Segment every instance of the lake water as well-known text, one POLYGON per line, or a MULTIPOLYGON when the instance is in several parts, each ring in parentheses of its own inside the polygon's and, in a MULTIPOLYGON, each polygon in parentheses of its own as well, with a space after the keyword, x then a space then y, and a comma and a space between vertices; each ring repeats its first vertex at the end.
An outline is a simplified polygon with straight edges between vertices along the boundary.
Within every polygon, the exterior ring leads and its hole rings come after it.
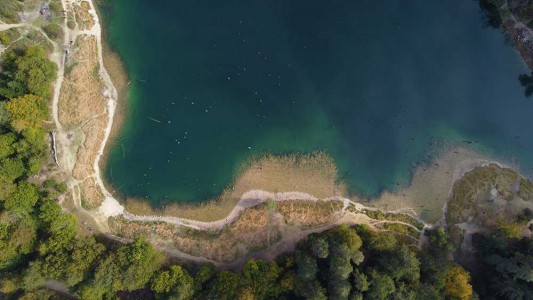
POLYGON ((533 167, 533 99, 525 98, 517 76, 528 71, 515 49, 504 44, 504 37, 498 29, 484 28, 477 1, 453 0, 444 1, 428 0, 333 1, 303 0, 264 1, 146 0, 114 0, 103 12, 110 44, 122 57, 131 79, 129 109, 121 135, 111 152, 105 173, 107 180, 124 195, 149 198, 154 204, 164 201, 201 201, 216 195, 231 182, 235 171, 250 156, 268 152, 283 153, 325 150, 337 161, 341 176, 357 192, 370 196, 409 182, 410 170, 435 150, 434 141, 474 141, 475 148, 516 161, 524 171, 533 167))

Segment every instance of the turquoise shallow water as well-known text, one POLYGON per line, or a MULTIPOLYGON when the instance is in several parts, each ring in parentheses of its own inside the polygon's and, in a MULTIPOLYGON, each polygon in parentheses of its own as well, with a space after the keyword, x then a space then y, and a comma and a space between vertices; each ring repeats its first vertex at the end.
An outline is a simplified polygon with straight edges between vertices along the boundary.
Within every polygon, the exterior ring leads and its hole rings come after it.
POLYGON ((525 98, 517 77, 528 70, 514 49, 504 44, 504 37, 498 30, 483 28, 477 2, 460 0, 350 1, 285 0, 279 1, 115 0, 103 12, 110 44, 121 55, 131 79, 128 116, 120 137, 111 152, 105 173, 107 180, 125 195, 147 197, 155 204, 170 201, 200 201, 216 195, 229 183, 241 163, 251 156, 267 152, 283 153, 325 150, 337 160, 341 177, 349 182, 354 190, 369 196, 407 182, 413 166, 427 159, 428 152, 435 151, 434 141, 476 141, 476 148, 516 161, 524 171, 533 167, 533 101, 525 98))

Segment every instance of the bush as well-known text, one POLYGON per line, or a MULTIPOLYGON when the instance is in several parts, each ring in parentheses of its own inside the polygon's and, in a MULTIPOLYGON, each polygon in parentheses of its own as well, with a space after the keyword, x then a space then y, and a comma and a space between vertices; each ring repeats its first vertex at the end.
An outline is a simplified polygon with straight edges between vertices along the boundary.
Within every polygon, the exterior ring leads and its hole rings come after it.
POLYGON ((57 40, 59 40, 63 38, 63 30, 61 26, 55 23, 49 23, 43 27, 43 29, 50 39, 57 40))

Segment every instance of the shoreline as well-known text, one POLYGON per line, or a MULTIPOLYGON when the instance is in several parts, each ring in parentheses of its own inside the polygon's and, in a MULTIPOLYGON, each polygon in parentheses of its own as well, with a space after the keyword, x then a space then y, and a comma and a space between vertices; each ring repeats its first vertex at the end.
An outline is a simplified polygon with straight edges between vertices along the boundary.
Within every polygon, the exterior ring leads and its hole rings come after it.
MULTIPOLYGON (((176 199, 162 206, 154 205, 151 199, 132 196, 116 190, 118 188, 105 179, 105 169, 108 162, 110 152, 117 143, 120 138, 120 133, 124 126, 130 105, 128 91, 128 74, 119 54, 111 48, 107 39, 107 33, 103 26, 104 22, 98 5, 95 5, 96 11, 99 16, 98 22, 101 27, 102 52, 104 59, 104 66, 108 72, 113 74, 112 81, 117 90, 118 96, 114 116, 113 123, 99 162, 100 176, 102 180, 102 184, 112 197, 116 199, 120 204, 126 208, 131 207, 131 203, 136 207, 142 207, 142 210, 150 213, 154 213, 181 215, 175 211, 182 210, 194 210, 200 207, 211 206, 220 206, 222 201, 227 201, 226 196, 226 190, 233 188, 237 177, 241 175, 238 171, 234 176, 234 179, 223 189, 221 193, 208 199, 185 201, 181 202, 176 199)), ((353 193, 346 193, 347 197, 368 198, 358 193, 356 187, 349 187, 349 190, 353 190, 353 193)), ((409 170, 408 183, 411 181, 418 166, 413 169, 409 170)), ((409 186, 409 184, 399 189, 391 191, 385 191, 385 193, 394 194, 409 186)), ((237 202, 239 198, 230 200, 233 204, 237 202)), ((376 199, 380 198, 381 194, 376 197, 371 197, 371 199, 376 199)), ((243 165, 242 169, 246 168, 247 163, 243 165)))
MULTIPOLYGON (((143 219, 146 214, 138 216, 127 211, 128 197, 120 202, 110 191, 114 188, 102 179, 102 169, 106 163, 106 158, 116 139, 125 120, 125 113, 127 109, 127 73, 117 53, 112 50, 107 42, 102 40, 106 33, 102 33, 100 19, 92 1, 91 6, 95 19, 94 31, 98 44, 98 56, 101 64, 100 75, 107 88, 103 91, 108 99, 108 111, 109 119, 100 148, 94 162, 95 180, 103 195, 103 202, 95 209, 87 212, 99 219, 104 227, 108 217, 126 214, 133 218, 143 219), (114 82, 111 78, 110 74, 114 76, 114 82)), ((301 191, 304 199, 325 199, 333 197, 346 196, 346 189, 339 186, 337 172, 334 162, 330 162, 334 171, 331 179, 335 184, 332 192, 327 192, 328 188, 323 190, 321 196, 304 188, 291 188, 273 189, 257 186, 249 187, 240 191, 240 194, 230 193, 229 198, 224 192, 213 200, 207 201, 202 204, 173 204, 172 211, 187 211, 185 216, 178 217, 168 216, 163 210, 159 217, 172 218, 173 222, 192 221, 191 215, 198 215, 201 208, 207 208, 213 210, 222 210, 217 213, 222 214, 226 213, 230 215, 249 194, 249 192, 258 190, 278 192, 283 191, 301 191)), ((356 195, 347 195, 361 202, 369 203, 373 206, 389 211, 388 206, 393 202, 404 203, 400 200, 402 191, 412 188, 415 184, 416 172, 425 166, 420 165, 414 170, 411 184, 403 189, 394 193, 386 192, 372 199, 364 199, 356 195)), ((148 201, 143 200, 143 206, 150 212, 157 212, 148 201)), ((244 167, 242 173, 234 174, 237 182, 240 176, 247 171, 244 167)), ((243 167, 253 166, 256 162, 250 162, 243 167)), ((202 218, 194 216, 197 222, 202 222, 202 218)), ((478 156, 469 151, 470 155, 478 156)), ((235 188, 231 186, 226 190, 235 188)), ((410 208, 413 212, 416 208, 410 208)), ((266 199, 263 194, 262 199, 266 199)))
MULTIPOLYGON (((99 165, 101 172, 100 176, 104 179, 103 174, 107 165, 109 154, 119 138, 121 130, 125 123, 126 116, 130 108, 129 103, 129 92, 128 88, 129 82, 131 82, 125 65, 117 51, 113 50, 108 40, 108 33, 105 27, 105 23, 102 19, 101 7, 97 4, 93 4, 99 18, 98 21, 101 27, 101 35, 103 66, 109 75, 111 81, 115 87, 117 92, 117 103, 115 108, 113 121, 111 125, 110 133, 104 146, 99 165)), ((106 180, 102 180, 105 186, 108 191, 113 188, 106 180)))
MULTIPOLYGON (((58 138, 61 168, 64 172, 68 181, 75 214, 82 220, 90 222, 93 229, 112 238, 122 240, 123 236, 112 227, 111 217, 119 217, 146 225, 162 222, 179 227, 179 230, 200 230, 207 232, 214 230, 222 230, 237 220, 244 210, 266 203, 288 201, 314 203, 321 201, 342 201, 344 213, 348 207, 354 208, 357 215, 361 209, 399 213, 411 216, 422 222, 427 226, 441 220, 454 184, 458 180, 456 175, 492 162, 488 157, 467 149, 449 147, 428 162, 415 166, 409 185, 393 193, 385 192, 378 197, 370 199, 348 194, 346 186, 339 181, 337 167, 333 159, 324 153, 297 157, 266 155, 259 162, 251 160, 244 164, 242 171, 235 174, 235 183, 214 200, 198 205, 175 204, 170 210, 180 216, 152 215, 144 209, 137 214, 129 209, 126 201, 120 202, 112 193, 112 187, 104 180, 102 170, 106 163, 106 159, 124 123, 127 110, 127 73, 119 57, 104 40, 99 16, 92 0, 88 12, 94 19, 94 25, 88 30, 66 29, 65 41, 70 37, 86 36, 96 39, 93 56, 99 68, 98 79, 106 112, 87 116, 91 120, 104 116, 106 121, 99 127, 82 128, 90 134, 98 133, 96 141, 89 146, 96 155, 85 157, 85 162, 91 166, 86 176, 74 177, 72 171, 79 162, 78 158, 83 157, 79 149, 84 147, 72 147, 70 134, 79 134, 82 141, 86 137, 72 128, 62 125, 56 113, 66 113, 54 98, 54 118, 60 137, 58 138), (88 188, 99 191, 88 195, 94 198, 95 208, 87 210, 82 204, 88 188)), ((148 201, 141 201, 143 207, 153 211, 148 201)), ((62 91, 62 82, 58 80, 55 87, 56 91, 62 91)), ((179 248, 165 249, 169 253, 179 253, 179 248)), ((60 72, 64 72, 65 62, 59 62, 60 72)), ((74 96, 74 106, 79 105, 81 100, 74 96)), ((61 49, 57 46, 54 55, 61 55, 61 49)), ((292 242, 299 240, 294 235, 292 242)))

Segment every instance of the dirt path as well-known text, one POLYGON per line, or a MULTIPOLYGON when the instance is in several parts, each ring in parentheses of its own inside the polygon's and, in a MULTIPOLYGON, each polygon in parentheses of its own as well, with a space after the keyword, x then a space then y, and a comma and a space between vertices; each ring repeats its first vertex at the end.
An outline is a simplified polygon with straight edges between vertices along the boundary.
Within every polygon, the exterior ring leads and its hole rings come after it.
POLYGON ((510 17, 514 23, 516 29, 522 29, 525 36, 523 37, 524 39, 529 41, 533 41, 533 30, 531 30, 528 26, 518 19, 516 17, 509 8, 509 4, 507 0, 505 2, 500 9, 500 10, 504 11, 508 11, 510 17))
MULTIPOLYGON (((156 222, 166 222, 170 224, 178 225, 192 228, 200 230, 214 230, 221 229, 225 226, 235 221, 245 209, 250 208, 269 201, 279 202, 283 201, 302 200, 315 202, 320 200, 325 201, 341 201, 344 205, 341 213, 350 214, 348 207, 352 204, 358 212, 365 209, 375 211, 377 208, 367 207, 350 199, 337 196, 324 199, 319 199, 308 194, 300 192, 285 192, 275 193, 259 190, 252 190, 245 193, 228 216, 221 220, 210 222, 205 222, 174 217, 158 216, 139 216, 124 212, 124 217, 129 220, 133 221, 156 222)), ((396 222, 406 225, 416 228, 408 223, 396 222)))

